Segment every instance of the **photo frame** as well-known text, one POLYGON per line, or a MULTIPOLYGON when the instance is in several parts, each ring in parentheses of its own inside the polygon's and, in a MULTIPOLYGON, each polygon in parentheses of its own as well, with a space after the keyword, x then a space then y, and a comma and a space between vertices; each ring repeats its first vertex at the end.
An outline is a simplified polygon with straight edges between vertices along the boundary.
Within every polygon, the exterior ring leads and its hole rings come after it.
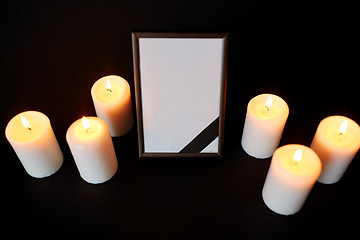
POLYGON ((222 157, 223 151, 226 93, 228 46, 228 33, 169 33, 147 32, 133 32, 132 37, 136 107, 139 149, 139 157, 222 157))

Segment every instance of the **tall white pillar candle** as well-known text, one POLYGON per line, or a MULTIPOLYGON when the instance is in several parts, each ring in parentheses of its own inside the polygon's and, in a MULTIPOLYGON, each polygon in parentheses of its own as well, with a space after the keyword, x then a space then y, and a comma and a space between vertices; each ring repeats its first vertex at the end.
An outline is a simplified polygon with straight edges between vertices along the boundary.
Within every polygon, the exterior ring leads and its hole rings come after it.
POLYGON ((320 122, 310 147, 316 152, 322 161, 323 169, 318 181, 322 183, 329 184, 334 183, 340 180, 351 162, 358 151, 360 147, 360 127, 355 121, 343 116, 331 116, 324 119, 320 122))
POLYGON ((131 98, 130 89, 128 82, 124 79, 118 76, 113 75, 109 75, 101 78, 95 82, 91 89, 91 93, 95 109, 97 116, 105 121, 108 125, 110 129, 111 135, 112 137, 124 135, 131 130, 133 123, 133 115, 131 98))
POLYGON ((266 205, 273 211, 279 214, 286 215, 290 215, 299 211, 303 205, 321 172, 321 161, 315 152, 311 149, 305 146, 296 144, 291 144, 280 147, 276 150, 272 158, 271 163, 265 182, 262 192, 263 199, 266 205))
POLYGON ((103 183, 113 177, 117 170, 118 164, 109 129, 105 121, 96 117, 84 117, 76 121, 70 126, 66 134, 66 138, 77 167, 82 178, 86 181, 93 184, 103 183))
POLYGON ((25 169, 28 174, 37 178, 41 178, 49 176, 55 173, 61 166, 63 162, 63 155, 55 136, 48 117, 41 112, 33 111, 26 111, 17 115, 10 120, 6 128, 5 133, 6 137, 10 143, 25 169))
POLYGON ((251 99, 247 107, 247 112, 243 132, 241 144, 246 153, 256 158, 266 158, 271 157, 273 153, 278 146, 282 135, 285 124, 289 114, 289 107, 283 99, 273 94, 261 94, 251 99))

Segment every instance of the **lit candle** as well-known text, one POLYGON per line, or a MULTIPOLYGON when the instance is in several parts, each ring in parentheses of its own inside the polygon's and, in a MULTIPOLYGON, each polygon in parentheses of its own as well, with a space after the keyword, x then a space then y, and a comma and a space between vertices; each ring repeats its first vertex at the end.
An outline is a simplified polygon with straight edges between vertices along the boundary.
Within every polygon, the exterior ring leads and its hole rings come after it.
POLYGON ((266 158, 271 157, 276 148, 278 147, 282 134, 289 112, 289 107, 283 99, 273 94, 261 94, 251 99, 247 107, 247 111, 241 143, 244 150, 250 155, 257 158, 266 158))
POLYGON ((77 167, 82 178, 86 181, 93 184, 102 183, 110 179, 117 171, 118 164, 109 129, 105 121, 96 117, 84 117, 76 121, 67 129, 66 138, 77 167))
POLYGON ((28 174, 37 178, 41 178, 49 176, 55 173, 61 166, 63 162, 63 155, 55 136, 48 117, 41 112, 33 111, 26 111, 17 115, 10 120, 6 128, 5 133, 6 137, 10 143, 25 169, 28 174))
POLYGON ((355 121, 343 116, 332 116, 324 119, 320 122, 310 147, 316 152, 322 161, 323 169, 318 181, 322 183, 329 184, 334 183, 340 180, 354 157, 360 148, 360 127, 355 121))
POLYGON ((280 147, 276 150, 272 158, 271 163, 265 182, 262 192, 263 199, 266 205, 273 211, 279 214, 286 215, 290 215, 299 211, 303 205, 321 172, 321 161, 315 152, 311 149, 305 146, 296 144, 291 144, 280 147))
POLYGON ((124 135, 131 130, 133 123, 133 116, 130 89, 128 82, 124 79, 118 76, 113 75, 109 75, 101 78, 95 82, 91 89, 91 93, 97 116, 105 121, 108 125, 110 129, 111 136, 120 136, 124 135))

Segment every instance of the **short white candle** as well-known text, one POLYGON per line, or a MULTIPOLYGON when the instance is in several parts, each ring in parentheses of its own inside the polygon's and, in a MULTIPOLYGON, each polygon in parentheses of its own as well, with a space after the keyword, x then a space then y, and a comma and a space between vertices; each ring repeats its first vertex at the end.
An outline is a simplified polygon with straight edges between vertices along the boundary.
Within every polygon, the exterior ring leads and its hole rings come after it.
POLYGON ((327 184, 331 184, 340 180, 351 162, 358 151, 360 147, 360 127, 355 121, 343 116, 331 116, 322 120, 319 125, 312 142, 311 147, 318 155, 322 161, 323 169, 318 181, 327 184))
POLYGON ((286 215, 290 215, 299 211, 303 205, 321 172, 321 161, 315 152, 311 149, 305 146, 296 144, 291 144, 280 147, 276 150, 272 158, 271 163, 265 182, 262 192, 263 199, 266 205, 273 211, 279 214, 286 215))
POLYGON ((251 99, 247 107, 247 112, 243 132, 241 144, 246 153, 256 158, 266 158, 271 157, 273 153, 278 146, 282 135, 285 124, 289 114, 289 107, 283 99, 273 94, 261 94, 251 99))
POLYGON ((37 178, 41 178, 49 176, 58 171, 63 162, 63 155, 55 136, 48 117, 41 112, 33 111, 26 111, 17 115, 10 120, 5 131, 6 137, 10 143, 25 169, 28 174, 37 178))
POLYGON ((117 171, 118 164, 109 129, 105 121, 96 117, 84 117, 76 121, 71 125, 67 131, 66 138, 77 167, 82 178, 87 182, 95 184, 102 183, 110 179, 117 171))
POLYGON ((108 125, 112 136, 120 136, 124 135, 132 129, 133 123, 133 115, 131 98, 130 87, 126 80, 118 76, 113 75, 109 75, 101 78, 95 82, 91 89, 91 93, 95 109, 97 116, 105 121, 108 125))

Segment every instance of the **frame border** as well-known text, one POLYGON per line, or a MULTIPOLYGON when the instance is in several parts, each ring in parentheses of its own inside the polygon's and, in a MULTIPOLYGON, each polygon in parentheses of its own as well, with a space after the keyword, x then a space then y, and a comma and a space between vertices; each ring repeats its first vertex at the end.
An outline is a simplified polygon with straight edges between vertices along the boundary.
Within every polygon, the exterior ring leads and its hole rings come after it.
POLYGON ((139 158, 152 158, 156 157, 167 158, 171 157, 192 158, 215 157, 222 158, 223 154, 224 136, 225 118, 226 96, 227 78, 228 56, 228 43, 229 33, 206 33, 162 32, 132 32, 132 43, 133 57, 134 77, 135 95, 137 119, 138 139, 139 158), (220 38, 224 40, 223 43, 222 68, 221 77, 220 102, 219 117, 219 132, 218 153, 152 153, 145 153, 144 148, 143 119, 142 112, 141 86, 140 71, 139 41, 140 38, 220 38))

